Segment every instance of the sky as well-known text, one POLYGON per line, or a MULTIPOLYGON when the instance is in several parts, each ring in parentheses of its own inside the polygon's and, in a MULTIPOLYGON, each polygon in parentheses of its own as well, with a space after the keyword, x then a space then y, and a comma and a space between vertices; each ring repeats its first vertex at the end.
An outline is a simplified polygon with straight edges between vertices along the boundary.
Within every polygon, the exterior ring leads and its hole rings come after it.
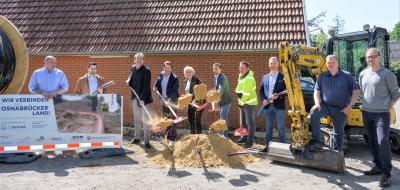
POLYGON ((323 18, 324 21, 321 25, 326 33, 329 25, 333 25, 333 18, 337 15, 344 19, 345 23, 344 28, 344 32, 349 32, 358 31, 362 30, 363 24, 370 24, 371 27, 376 26, 382 27, 387 29, 391 31, 396 23, 400 21, 400 0, 305 0, 307 16, 308 20, 316 16, 320 13, 326 10, 327 11, 325 19, 323 18))

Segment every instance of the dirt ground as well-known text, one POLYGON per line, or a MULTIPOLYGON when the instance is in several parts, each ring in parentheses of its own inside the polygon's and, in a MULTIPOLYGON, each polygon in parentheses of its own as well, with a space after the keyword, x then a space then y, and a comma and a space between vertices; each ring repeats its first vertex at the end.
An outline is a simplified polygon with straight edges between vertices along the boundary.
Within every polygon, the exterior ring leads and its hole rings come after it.
MULTIPOLYGON (((347 168, 345 174, 338 174, 272 162, 265 158, 249 165, 232 168, 228 167, 212 168, 177 168, 177 176, 167 176, 169 167, 160 167, 151 162, 148 157, 154 153, 154 149, 146 152, 141 146, 129 145, 128 149, 135 151, 125 156, 85 160, 73 155, 45 156, 31 163, 14 165, 6 164, 0 164, 0 190, 16 189, 114 189, 214 189, 315 189, 319 190, 326 189, 378 189, 379 176, 370 177, 362 175, 362 170, 366 170, 371 166, 370 157, 367 146, 360 139, 350 145, 351 151, 346 156, 346 164, 347 168)), ((393 154, 392 185, 390 189, 400 189, 400 154, 393 154)), ((157 148, 163 148, 157 141, 151 143, 157 148)))
MULTIPOLYGON (((214 190, 223 189, 299 189, 314 189, 318 190, 333 189, 379 189, 378 182, 381 176, 363 176, 362 172, 372 166, 371 157, 367 146, 362 139, 355 139, 350 145, 350 150, 346 156, 346 170, 345 174, 339 174, 284 164, 274 163, 265 158, 251 164, 233 168, 229 167, 209 168, 177 168, 177 176, 168 176, 169 166, 161 167, 151 162, 148 157, 154 154, 154 150, 146 152, 141 146, 129 145, 128 149, 135 151, 125 156, 95 159, 81 159, 75 155, 45 156, 31 163, 14 165, 6 164, 0 164, 0 190, 53 189, 130 189, 175 189, 179 190, 198 189, 210 189, 214 190)), ((386 189, 400 189, 400 154, 393 154, 392 186, 386 189)), ((158 142, 153 141, 152 144, 157 148, 163 148, 158 142)), ((400 111, 397 112, 397 121, 400 121, 400 111)), ((398 102, 395 107, 400 110, 400 103, 398 102)))

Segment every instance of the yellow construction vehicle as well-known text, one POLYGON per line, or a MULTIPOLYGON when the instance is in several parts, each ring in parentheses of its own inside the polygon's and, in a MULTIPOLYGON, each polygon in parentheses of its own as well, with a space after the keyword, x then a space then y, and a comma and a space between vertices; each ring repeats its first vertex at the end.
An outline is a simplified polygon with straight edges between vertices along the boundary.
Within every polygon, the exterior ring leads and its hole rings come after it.
POLYGON ((327 70, 325 63, 325 55, 316 48, 296 45, 291 45, 287 42, 282 42, 279 47, 279 59, 284 76, 288 94, 289 108, 288 114, 292 120, 291 130, 292 138, 291 144, 280 143, 276 142, 271 142, 269 146, 268 157, 272 160, 292 164, 339 172, 343 172, 345 164, 344 159, 343 151, 332 151, 327 148, 315 151, 309 149, 310 133, 310 123, 304 101, 301 85, 301 69, 305 68, 316 77, 318 77, 320 73, 327 70))
MULTIPOLYGON (((365 31, 339 35, 334 35, 328 40, 325 53, 315 48, 298 45, 291 45, 286 42, 281 43, 279 49, 279 58, 284 76, 288 92, 288 99, 290 108, 288 114, 292 120, 291 130, 292 138, 291 144, 276 143, 274 142, 270 144, 268 154, 270 159, 276 161, 334 171, 338 172, 342 172, 344 168, 344 156, 342 152, 337 152, 327 149, 316 151, 309 150, 308 144, 310 140, 310 124, 307 111, 311 108, 306 108, 303 95, 302 85, 302 71, 307 70, 315 80, 320 73, 327 70, 325 63, 325 56, 329 54, 335 54, 338 58, 340 62, 340 68, 347 70, 354 75, 356 79, 363 66, 361 62, 367 48, 370 47, 376 47, 381 50, 384 57, 384 66, 388 68, 388 39, 387 31, 382 28, 374 28, 370 30, 369 27, 365 27, 365 31)), ((362 121, 362 116, 359 102, 351 111, 347 119, 345 131, 348 138, 352 135, 365 135, 365 130, 362 121)), ((321 119, 321 123, 324 127, 320 130, 325 138, 325 143, 327 147, 331 147, 332 138, 331 133, 332 120, 328 117, 321 119)), ((391 146, 394 151, 400 151, 400 131, 395 128, 391 128, 390 137, 391 146)), ((391 123, 395 123, 395 114, 393 108, 391 111, 391 123)), ((311 105, 308 101, 307 105, 311 105)))

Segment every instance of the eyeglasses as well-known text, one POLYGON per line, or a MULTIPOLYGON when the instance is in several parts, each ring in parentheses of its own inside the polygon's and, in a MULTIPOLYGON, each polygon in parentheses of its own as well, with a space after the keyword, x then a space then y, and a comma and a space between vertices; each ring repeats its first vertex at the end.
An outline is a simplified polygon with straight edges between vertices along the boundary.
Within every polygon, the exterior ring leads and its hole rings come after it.
POLYGON ((376 55, 367 56, 367 59, 376 59, 379 55, 376 54, 376 55))

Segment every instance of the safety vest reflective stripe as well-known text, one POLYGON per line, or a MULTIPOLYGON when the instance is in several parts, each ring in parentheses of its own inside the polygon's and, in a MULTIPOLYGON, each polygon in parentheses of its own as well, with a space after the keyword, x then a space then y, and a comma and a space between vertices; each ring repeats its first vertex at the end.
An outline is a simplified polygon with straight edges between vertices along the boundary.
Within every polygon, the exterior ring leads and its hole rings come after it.
POLYGON ((251 99, 245 102, 248 104, 252 103, 257 102, 257 98, 252 98, 254 99, 251 99))

